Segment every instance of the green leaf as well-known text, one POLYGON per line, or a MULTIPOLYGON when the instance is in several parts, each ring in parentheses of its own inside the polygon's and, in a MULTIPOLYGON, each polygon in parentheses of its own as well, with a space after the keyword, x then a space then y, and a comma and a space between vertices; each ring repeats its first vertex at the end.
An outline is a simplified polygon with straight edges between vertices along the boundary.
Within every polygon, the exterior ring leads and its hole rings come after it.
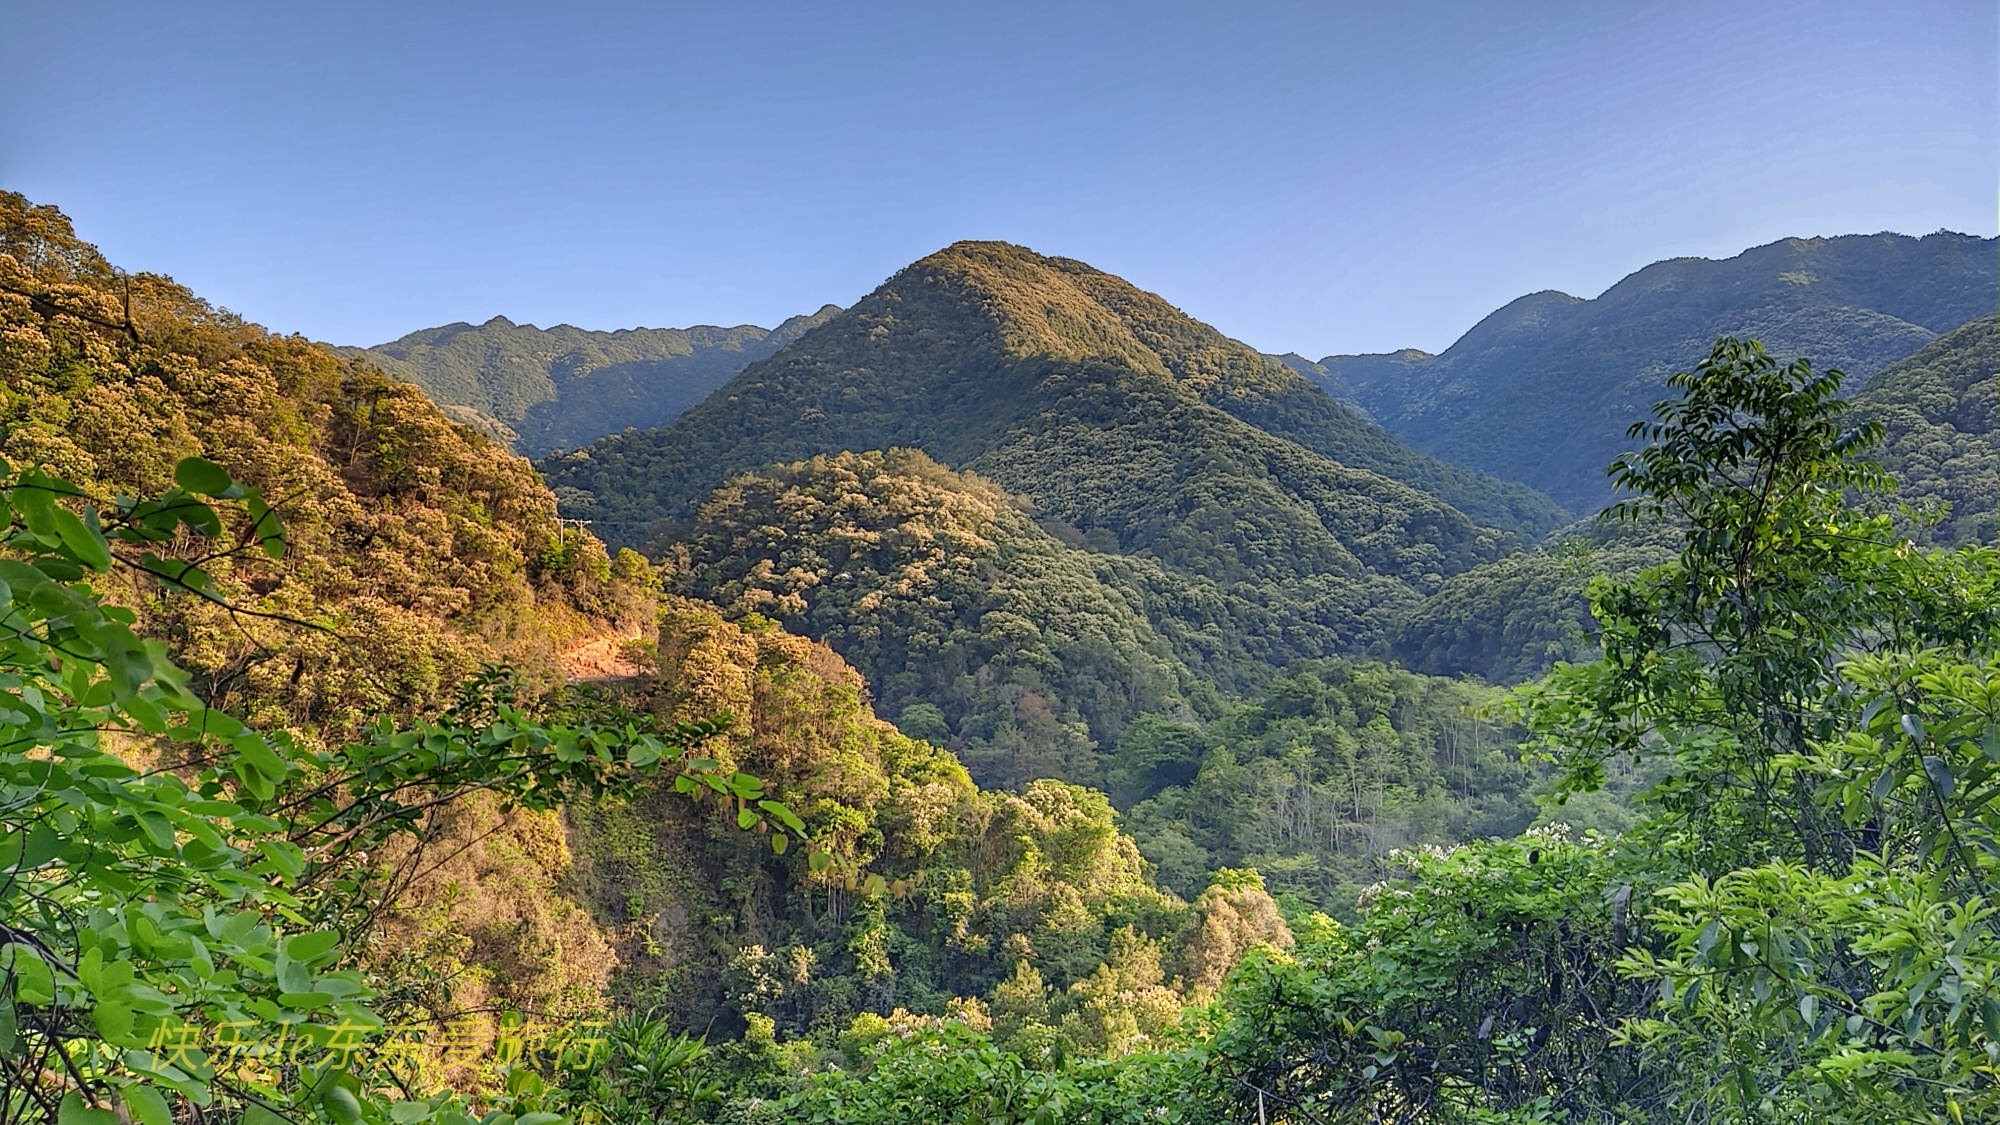
POLYGON ((20 854, 13 863, 16 871, 31 871, 47 863, 60 853, 65 843, 61 835, 45 822, 35 826, 25 837, 20 854))
POLYGON ((1875 780, 1870 787, 1871 798, 1878 803, 1884 801, 1893 790, 1896 779, 1896 771, 1892 768, 1884 770, 1875 780))
POLYGON ((1933 755, 1927 755, 1922 758, 1924 771, 1939 794, 1944 799, 1950 799, 1955 792, 1956 778, 1949 764, 1941 758, 1933 755))
POLYGON ((55 997, 55 986, 53 973, 45 961, 36 953, 24 946, 16 944, 9 947, 13 953, 13 966, 15 998, 21 1005, 42 1006, 52 1003, 55 997))
POLYGON ((187 491, 216 498, 226 498, 235 483, 228 472, 215 463, 199 457, 190 457, 182 460, 175 467, 174 474, 176 482, 187 491))
POLYGON ((284 945, 285 954, 298 962, 310 964, 318 961, 334 950, 338 943, 340 935, 336 931, 325 930, 300 934, 287 939, 284 945))
POLYGON ((805 833, 805 823, 786 806, 779 802, 771 800, 760 800, 758 804, 760 808, 776 817, 787 827, 796 832, 805 833))
POLYGON ((253 522, 249 533, 257 539, 265 553, 273 559, 282 558, 286 548, 286 529, 279 515, 271 509, 256 490, 246 492, 244 503, 253 522))
POLYGON ((133 1084, 122 1088, 121 1094, 131 1116, 143 1125, 173 1125, 172 1113, 164 1097, 156 1090, 149 1086, 133 1084))
POLYGON ((53 510, 56 531, 62 543, 81 564, 100 572, 110 569, 111 558, 107 545, 102 535, 91 530, 77 516, 65 509, 58 507, 53 510))
POLYGON ((830 865, 831 859, 827 852, 814 850, 808 854, 808 865, 811 872, 817 874, 824 871, 830 865))
POLYGON ((334 1085, 322 1096, 322 1104, 334 1121, 342 1125, 361 1125, 363 1118, 361 1107, 355 1095, 343 1086, 334 1085))
POLYGON ((118 1125, 116 1114, 110 1111, 88 1108, 78 1092, 72 1091, 64 1096, 59 1105, 57 1121, 58 1125, 118 1125))

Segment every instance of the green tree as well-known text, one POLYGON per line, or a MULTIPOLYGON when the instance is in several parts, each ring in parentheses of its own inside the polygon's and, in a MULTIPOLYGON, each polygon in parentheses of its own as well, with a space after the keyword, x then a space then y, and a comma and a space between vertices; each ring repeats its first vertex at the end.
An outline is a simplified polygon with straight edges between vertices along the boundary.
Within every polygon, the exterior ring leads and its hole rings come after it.
POLYGON ((1647 758, 1663 779, 1641 798, 1646 818, 1621 842, 1580 852, 1544 843, 1476 844, 1415 861, 1408 879, 1381 887, 1354 934, 1309 932, 1299 955, 1239 976, 1218 1057, 1232 1070, 1239 1100, 1276 1094, 1290 1120, 1962 1121, 2000 1117, 1993 1069, 2000 1056, 1993 908, 1995 771, 2000 762, 1993 666, 2000 649, 2000 557, 1990 550, 1924 551, 1895 537, 1888 519, 1849 508, 1850 495, 1888 484, 1860 455, 1881 435, 1877 424, 1847 425, 1839 372, 1773 362, 1756 343, 1724 339, 1632 435, 1648 442, 1611 469, 1633 498, 1612 511, 1617 519, 1671 521, 1687 530, 1679 558, 1625 580, 1593 583, 1593 614, 1603 627, 1603 658, 1565 666, 1517 695, 1518 717, 1559 769, 1557 796, 1598 788, 1612 765, 1647 758))
POLYGON ((683 724, 658 737, 627 717, 546 722, 517 703, 499 675, 474 683, 444 716, 400 728, 384 720, 340 749, 310 750, 284 735, 263 733, 204 703, 158 641, 134 633, 134 612, 106 602, 94 585, 121 569, 161 596, 217 600, 204 564, 242 551, 285 552, 284 526, 267 503, 211 462, 189 457, 173 473, 180 487, 154 499, 79 506, 75 487, 33 470, 7 476, 0 492, 6 552, 0 565, 0 865, 0 1121, 170 1125, 174 1101, 269 1121, 274 1111, 341 1122, 469 1121, 449 1096, 388 1105, 380 1090, 404 1088, 375 1048, 385 1027, 353 944, 382 900, 366 855, 414 827, 424 810, 487 791, 510 803, 545 808, 577 792, 600 792, 672 767, 684 789, 701 783, 735 798, 753 823, 767 815, 793 831, 803 826, 753 780, 693 755, 723 724, 683 724))

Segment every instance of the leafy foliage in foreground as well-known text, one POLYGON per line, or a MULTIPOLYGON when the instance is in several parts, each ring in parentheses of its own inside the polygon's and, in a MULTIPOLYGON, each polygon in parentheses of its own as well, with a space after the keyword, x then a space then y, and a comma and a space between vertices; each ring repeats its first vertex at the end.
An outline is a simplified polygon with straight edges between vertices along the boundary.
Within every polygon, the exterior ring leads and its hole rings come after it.
POLYGON ((286 529, 263 499, 210 461, 184 459, 174 473, 181 486, 157 498, 72 510, 76 488, 34 470, 0 484, 0 622, 0 704, 6 735, 0 754, 0 1120, 171 1125, 174 1103, 268 1122, 287 1112, 346 1125, 470 1121, 455 1098, 405 1099, 392 1109, 380 1091, 408 1084, 370 1052, 386 1028, 352 939, 384 905, 367 855, 415 832, 423 813, 481 792, 536 809, 653 775, 665 763, 722 792, 760 797, 758 784, 690 753, 716 726, 682 725, 663 740, 629 723, 591 721, 546 726, 519 708, 499 683, 476 684, 440 718, 401 728, 384 718, 356 741, 325 750, 254 730, 199 698, 159 641, 135 634, 136 613, 106 604, 90 584, 119 568, 170 597, 214 599, 202 561, 249 551, 283 556, 286 529), (218 547, 190 560, 191 545, 218 547))
POLYGON ((1280 1091, 1282 1120, 1765 1120, 1962 1122, 2000 1116, 2000 1014, 1991 839, 2000 822, 1989 798, 2000 759, 1994 664, 2000 657, 2000 557, 1990 550, 1922 551, 1844 503, 1847 490, 1881 484, 1878 470, 1857 458, 1881 435, 1879 424, 1845 425, 1839 373, 1772 362, 1758 346, 1725 339, 1636 433, 1650 444, 1614 467, 1636 498, 1623 514, 1684 521, 1688 535, 1676 561, 1592 589, 1605 654, 1591 665, 1564 665, 1519 696, 1520 713, 1575 793, 1594 789, 1619 760, 1658 758, 1664 777, 1646 796, 1647 819, 1617 845, 1476 845, 1418 863, 1413 881, 1383 890, 1398 907, 1365 909, 1359 934, 1309 931, 1297 957, 1271 957, 1238 980, 1229 1028, 1216 1042, 1242 1108, 1280 1091), (1532 978, 1486 994, 1509 970, 1480 959, 1500 945, 1473 937, 1494 916, 1532 978), (1567 870, 1556 886, 1542 880, 1551 858, 1567 870))
MULTIPOLYGON (((255 490, 284 518, 288 548, 280 559, 258 550, 232 553, 234 524, 217 540, 188 543, 215 598, 162 598, 118 572, 99 579, 98 590, 136 615, 135 630, 163 642, 206 705, 318 750, 358 739, 380 718, 429 718, 454 705, 458 687, 490 664, 511 664, 521 700, 532 703, 562 681, 556 654, 583 637, 642 628, 653 616, 650 568, 634 552, 611 557, 595 539, 558 523, 553 500, 525 461, 450 422, 419 392, 300 339, 276 337, 202 301, 164 276, 119 273, 55 209, 0 192, 0 454, 70 482, 103 511, 120 496, 155 496, 175 487, 174 464, 202 456, 255 490)), ((608 955, 585 914, 557 891, 569 861, 555 812, 512 809, 479 795, 422 812, 419 834, 376 854, 386 895, 425 900, 422 912, 387 907, 374 918, 374 966, 397 994, 438 1019, 506 1004, 575 1012, 600 1003, 608 955)))

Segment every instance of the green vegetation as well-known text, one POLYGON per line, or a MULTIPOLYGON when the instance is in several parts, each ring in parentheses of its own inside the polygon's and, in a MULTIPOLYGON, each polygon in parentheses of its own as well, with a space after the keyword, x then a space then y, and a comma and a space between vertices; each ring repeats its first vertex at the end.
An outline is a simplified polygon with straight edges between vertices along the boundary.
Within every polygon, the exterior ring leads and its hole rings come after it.
POLYGON ((1879 471, 1858 459, 1883 433, 1878 422, 1844 428, 1838 374, 1771 362, 1756 345, 1726 339, 1635 434, 1650 443, 1615 469, 1635 498, 1620 516, 1686 521, 1680 556, 1627 582, 1598 581, 1592 593, 1605 651, 1596 663, 1564 666, 1519 696, 1518 711, 1573 793, 1600 787, 1616 762, 1654 758, 1662 774, 1643 799, 1644 820, 1621 838, 1574 839, 1555 829, 1411 858, 1410 877, 1367 896, 1359 927, 1308 926, 1294 955, 1269 957, 1237 977, 1230 1022, 1213 1045, 1243 1107, 1277 1104, 1279 1120, 1566 1120, 1973 1121, 2000 1114, 1991 1061, 2000 1050, 1999 948, 1993 914, 1995 814, 1989 802, 2000 747, 2000 557, 1991 550, 1920 551, 1898 540, 1886 520, 1845 507, 1847 490, 1880 485, 1879 471))
MULTIPOLYGON (((284 556, 286 528, 264 499, 212 462, 187 457, 174 470, 178 487, 158 497, 72 510, 76 487, 31 469, 0 484, 7 558, 0 561, 0 615, 10 627, 0 651, 0 698, 9 737, 0 746, 0 935, 0 1117, 10 1120, 170 1125, 173 1101, 273 1123, 292 1111, 351 1125, 363 1121, 472 1123, 459 1097, 410 1097, 399 1076, 364 1052, 385 1033, 398 1005, 360 957, 397 887, 369 858, 421 838, 425 813, 481 795, 535 810, 655 774, 664 763, 741 800, 763 796, 756 781, 693 758, 713 726, 681 725, 663 742, 628 721, 547 724, 520 708, 504 678, 475 683, 436 721, 372 723, 359 740, 327 749, 255 730, 205 702, 159 641, 132 632, 138 614, 105 603, 93 583, 120 572, 153 597, 220 604, 205 565, 234 556, 284 556), (402 1084, 406 1096, 391 1106, 384 1092, 402 1084)), ((771 803, 774 818, 797 820, 771 803)))
POLYGON ((831 304, 808 316, 794 316, 771 331, 754 326, 589 331, 562 324, 546 330, 496 317, 478 326, 460 323, 414 332, 387 344, 338 350, 414 384, 453 415, 531 457, 580 446, 620 430, 665 425, 752 362, 772 354, 840 311, 831 304))
POLYGON ((795 632, 828 642, 866 676, 884 713, 903 716, 903 728, 950 747, 984 784, 1014 789, 1043 776, 1100 786, 1107 780, 1096 747, 1109 744, 1140 712, 1184 713, 1191 676, 1145 620, 1143 595, 1122 583, 1099 553, 1065 548, 998 489, 970 475, 951 473, 915 450, 822 457, 735 479, 705 503, 692 533, 674 548, 675 589, 716 604, 732 617, 763 614, 795 632))
POLYGON ((1396 616, 1445 578, 1503 553, 1510 540, 1434 497, 1360 464, 1461 491, 1500 521, 1534 531, 1553 522, 1554 508, 1407 453, 1291 373, 1108 275, 1001 244, 967 243, 950 248, 903 271, 848 312, 739 377, 665 430, 617 436, 543 464, 569 515, 588 519, 612 541, 666 548, 679 538, 711 534, 698 525, 704 499, 731 475, 846 450, 911 448, 1021 496, 1056 537, 1106 554, 1090 564, 1142 592, 1147 620, 1182 659, 1219 684, 1253 683, 1293 659, 1356 651, 1382 635, 1396 616))
POLYGON ((1477 717, 1498 693, 1459 681, 1421 676, 1373 663, 1328 660, 1303 666, 1274 681, 1259 700, 1236 706, 1203 727, 1148 719, 1128 727, 1115 750, 1116 793, 1129 800, 1128 827, 1164 885, 1192 894, 1217 867, 1256 869, 1293 919, 1315 911, 1350 917, 1357 893, 1389 873, 1385 857, 1399 849, 1516 833, 1529 825, 1537 811, 1529 793, 1532 777, 1514 754, 1520 731, 1477 717))
POLYGON ((1401 619, 1386 646, 1390 656, 1411 669, 1435 676, 1478 676, 1492 683, 1518 683, 1545 675, 1558 661, 1586 661, 1596 658, 1598 625, 1592 615, 1586 591, 1594 577, 1628 579, 1645 567, 1667 561, 1679 532, 1667 523, 1645 528, 1590 521, 1559 532, 1546 547, 1513 554, 1453 577, 1401 619))
POLYGON ((744 717, 706 747, 723 768, 753 773, 803 818, 816 845, 841 861, 821 870, 796 853, 776 854, 755 838, 716 829, 712 817, 665 794, 571 808, 572 845, 585 860, 577 884, 622 955, 612 993, 636 1008, 670 1010, 684 1026, 728 1026, 800 1040, 809 1056, 870 1018, 901 1011, 991 1020, 1006 1041, 1121 1053, 1178 1025, 1184 990, 1214 986, 1252 938, 1290 940, 1263 891, 1188 902, 1157 889, 1103 794, 1052 780, 1035 781, 1016 793, 979 791, 954 756, 877 720, 862 699, 862 679, 828 650, 757 619, 734 625, 698 602, 670 602, 649 673, 620 687, 626 704, 675 724, 695 715, 727 713, 744 717), (1226 905, 1231 916, 1204 927, 1226 905))
MULTIPOLYGON (((1093 468, 1160 477, 1159 488, 1195 504, 1223 483, 1268 498, 1273 507, 1325 506, 1318 497, 1343 495, 1383 515, 1390 541, 1420 530, 1437 532, 1448 556, 1457 533, 1412 525, 1400 508, 1444 506, 1407 496, 1381 476, 1413 482, 1505 529, 1536 536, 1558 522, 1559 511, 1528 492, 1412 454, 1284 368, 1107 274, 1003 244, 963 242, 909 267, 813 336, 750 368, 675 424, 655 433, 616 437, 543 466, 555 485, 582 490, 575 512, 604 521, 614 542, 637 543, 659 533, 662 521, 686 518, 708 492, 734 473, 844 450, 916 447, 951 467, 978 471, 1082 528, 1104 527, 1130 550, 1146 549, 1159 534, 1133 500, 1085 487, 1093 468), (1174 466, 1194 447, 1210 450, 1214 466, 1174 466), (1050 480, 1040 471, 1060 456, 1065 467, 1050 480), (1291 442, 1274 442, 1254 425, 1268 425, 1291 442), (1251 419, 1254 426, 1235 425, 1222 412, 1251 419), (1340 463, 1300 454, 1306 448, 1340 463)), ((1328 524, 1346 548, 1361 533, 1328 524)), ((1304 529, 1325 511, 1286 518, 1304 529)))
POLYGON ((1592 301, 1550 291, 1524 296, 1489 316, 1436 358, 1407 352, 1392 356, 1328 356, 1319 362, 1391 433, 1433 456, 1536 487, 1579 515, 1590 515, 1614 500, 1602 470, 1621 450, 1622 426, 1656 398, 1666 378, 1709 341, 1726 334, 1759 339, 1776 353, 1806 356, 1863 380, 1975 317, 1991 316, 2000 275, 1994 240, 1941 232, 1920 239, 1890 234, 1783 240, 1722 261, 1688 258, 1659 262, 1634 273, 1592 301))
POLYGON ((1913 530, 1925 540, 1943 544, 1994 543, 2000 534, 1996 513, 2000 476, 2000 450, 1996 450, 1995 428, 2000 422, 2000 329, 1992 315, 1983 315, 1934 341, 1870 379, 1854 399, 1857 411, 1884 424, 1887 436, 1877 458, 1898 481, 1897 498, 1917 508, 1949 503, 1948 515, 1935 525, 1913 530))
POLYGON ((666 431, 720 477, 659 461, 668 492, 585 496, 665 532, 659 568, 562 523, 528 465, 368 367, 221 315, 164 278, 116 273, 52 210, 0 195, 0 455, 0 539, 0 1107, 0 1121, 39 1125, 425 1125, 1182 1122, 1984 1121, 1999 1118, 2000 558, 1979 524, 1993 323, 1970 324, 1877 379, 1850 411, 1838 375, 1726 338, 1656 406, 1612 471, 1629 502, 1529 553, 1421 492, 1308 448, 1333 427, 1272 368, 1086 267, 985 245, 953 248, 743 377, 700 415, 751 429, 666 431), (918 399, 850 417, 934 429, 955 457, 910 440, 768 458, 797 426, 755 427, 762 382, 829 404, 864 386, 918 399), (1952 523, 1890 510, 1875 452, 1919 478, 1898 496, 1953 500, 1952 523), (1374 662, 1385 651, 1427 668, 1531 682, 1509 689, 1374 662))

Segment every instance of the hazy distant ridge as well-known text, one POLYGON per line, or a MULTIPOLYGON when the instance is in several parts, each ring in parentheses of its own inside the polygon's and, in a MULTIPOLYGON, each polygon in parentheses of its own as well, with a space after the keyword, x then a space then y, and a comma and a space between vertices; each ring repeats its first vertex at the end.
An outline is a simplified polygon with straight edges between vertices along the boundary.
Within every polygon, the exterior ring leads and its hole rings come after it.
POLYGON ((1624 430, 1664 394, 1664 378, 1695 363, 1720 334, 1759 338, 1780 359, 1806 355, 1818 365, 1843 367, 1855 389, 1877 372, 1977 316, 1993 314, 2000 285, 1999 241, 1941 231, 1921 238, 1893 234, 1781 240, 1724 260, 1677 257, 1634 272, 1595 300, 1549 291, 1523 296, 1488 316, 1439 356, 1413 351, 1368 356, 1327 356, 1312 367, 1293 365, 1337 396, 1351 395, 1380 425, 1417 448, 1454 462, 1532 485, 1581 515, 1593 512, 1610 498, 1604 467, 1627 446, 1624 430))
POLYGON ((772 330, 753 325, 595 331, 563 325, 542 329, 497 316, 480 325, 459 323, 417 331, 376 347, 341 350, 373 361, 389 373, 420 386, 436 403, 469 411, 518 451, 533 456, 580 445, 630 427, 647 428, 668 423, 747 365, 771 354, 840 311, 830 303, 811 315, 793 316, 772 330))

